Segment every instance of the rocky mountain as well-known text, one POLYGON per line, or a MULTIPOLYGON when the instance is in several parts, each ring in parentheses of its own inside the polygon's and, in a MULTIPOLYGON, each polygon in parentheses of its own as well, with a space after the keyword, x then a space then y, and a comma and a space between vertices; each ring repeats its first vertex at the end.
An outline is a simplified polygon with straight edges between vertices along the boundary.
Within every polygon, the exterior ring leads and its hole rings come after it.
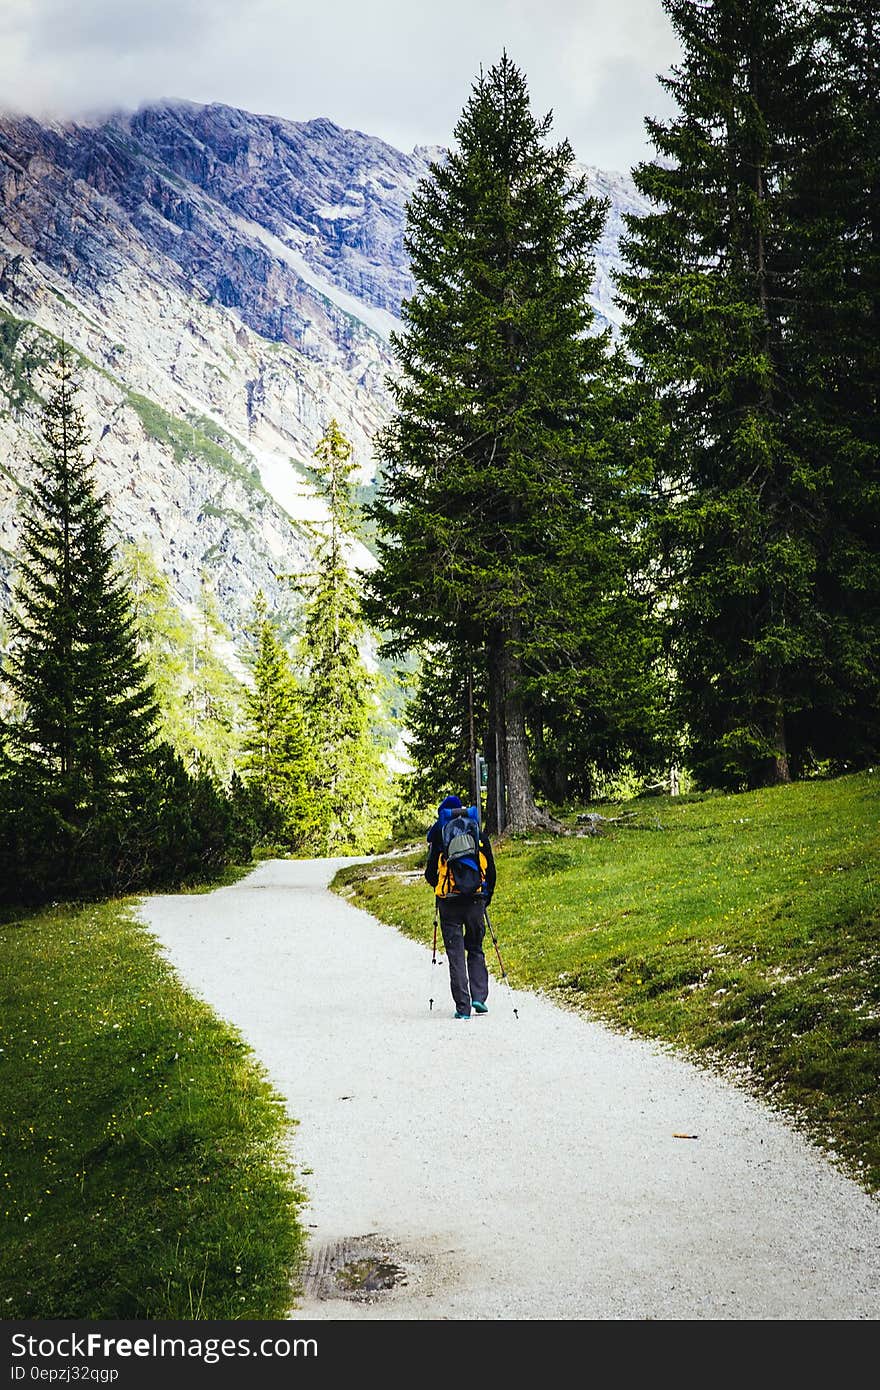
MULTIPOLYGON (((80 354, 83 402, 94 438, 96 469, 121 535, 148 546, 170 577, 183 609, 192 608, 206 572, 227 620, 237 625, 261 586, 273 602, 284 603, 277 576, 305 568, 309 522, 321 513, 309 491, 304 468, 328 418, 334 414, 353 443, 365 481, 372 475, 371 437, 388 414, 389 335, 411 286, 403 240, 406 201, 440 150, 417 148, 408 154, 324 119, 296 123, 214 105, 166 102, 90 124, 43 124, 26 117, 0 116, 0 543, 5 583, 15 549, 20 489, 27 484, 47 366, 63 337, 80 354)), ((641 208, 639 197, 628 178, 588 169, 591 187, 612 201, 597 264, 594 300, 600 321, 615 321, 610 284, 623 212, 641 208)))

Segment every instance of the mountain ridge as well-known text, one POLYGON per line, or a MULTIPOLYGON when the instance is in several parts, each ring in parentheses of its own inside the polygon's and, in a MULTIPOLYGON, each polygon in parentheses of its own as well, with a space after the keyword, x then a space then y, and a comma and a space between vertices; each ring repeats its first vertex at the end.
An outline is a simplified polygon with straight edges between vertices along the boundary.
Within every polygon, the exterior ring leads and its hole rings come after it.
MULTIPOLYGON (((66 338, 82 354, 83 403, 95 442, 95 466, 120 534, 146 543, 169 576, 181 605, 192 604, 208 567, 226 620, 238 624, 261 587, 275 607, 288 602, 275 577, 308 566, 308 538, 301 526, 320 512, 305 483, 305 465, 331 413, 352 441, 362 477, 373 474, 371 439, 391 411, 387 380, 395 368, 388 341, 412 285, 403 241, 406 201, 440 149, 418 146, 409 155, 364 132, 345 130, 326 116, 299 123, 224 106, 170 99, 85 124, 0 116, 0 447, 6 470, 0 474, 0 547, 11 557, 16 546, 18 494, 30 475, 29 455, 39 428, 38 397, 53 338, 66 338)), ((590 187, 612 199, 597 259, 593 301, 602 322, 613 316, 610 283, 623 211, 639 210, 640 198, 625 177, 587 170, 590 187)))

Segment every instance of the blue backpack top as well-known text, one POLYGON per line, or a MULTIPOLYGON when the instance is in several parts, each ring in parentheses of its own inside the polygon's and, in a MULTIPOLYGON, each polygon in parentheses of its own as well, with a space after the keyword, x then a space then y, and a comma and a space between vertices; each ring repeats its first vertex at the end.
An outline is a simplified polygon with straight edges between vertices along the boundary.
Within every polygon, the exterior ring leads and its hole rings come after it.
POLYGON ((479 812, 475 806, 466 808, 441 808, 438 819, 441 834, 442 852, 451 882, 447 891, 466 896, 474 896, 482 890, 484 879, 484 866, 481 862, 479 812))

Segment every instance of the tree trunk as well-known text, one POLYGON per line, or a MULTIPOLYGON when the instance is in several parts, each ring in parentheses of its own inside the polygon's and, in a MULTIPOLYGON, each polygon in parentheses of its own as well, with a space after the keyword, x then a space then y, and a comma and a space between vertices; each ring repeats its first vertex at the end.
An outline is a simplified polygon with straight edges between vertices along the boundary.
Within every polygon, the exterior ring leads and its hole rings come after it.
POLYGON ((506 829, 514 833, 540 828, 559 829, 557 823, 535 805, 531 781, 523 704, 520 690, 522 679, 521 664, 515 648, 517 634, 515 622, 506 631, 501 630, 492 644, 490 682, 494 697, 493 703, 496 710, 496 728, 499 732, 500 754, 506 800, 506 829))
POLYGON ((768 785, 788 784, 791 780, 786 740, 784 708, 779 703, 774 710, 772 741, 773 749, 772 760, 767 781, 768 785))

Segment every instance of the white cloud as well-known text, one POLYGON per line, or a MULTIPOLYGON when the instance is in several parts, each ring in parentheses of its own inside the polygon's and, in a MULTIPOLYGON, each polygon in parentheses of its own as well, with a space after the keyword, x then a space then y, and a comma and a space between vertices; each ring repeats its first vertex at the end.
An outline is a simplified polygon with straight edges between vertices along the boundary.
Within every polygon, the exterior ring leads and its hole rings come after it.
POLYGON ((147 58, 155 52, 204 40, 218 19, 224 23, 234 16, 238 7, 224 0, 151 0, 147 3, 127 5, 116 0, 57 0, 30 0, 31 23, 28 30, 29 56, 38 63, 45 56, 57 54, 64 58, 73 53, 111 59, 137 54, 147 58))
POLYGON ((676 58, 677 44, 658 0, 543 0, 446 0, 444 6, 412 0, 307 0, 92 0, 3 0, 0 9, 0 100, 18 109, 74 115, 174 96, 203 102, 218 101, 300 120, 320 115, 383 137, 402 148, 447 141, 479 67, 495 63, 504 47, 528 76, 535 111, 555 110, 555 137, 568 136, 581 160, 604 167, 622 168, 644 155, 643 116, 665 114, 669 101, 654 79, 676 58))

